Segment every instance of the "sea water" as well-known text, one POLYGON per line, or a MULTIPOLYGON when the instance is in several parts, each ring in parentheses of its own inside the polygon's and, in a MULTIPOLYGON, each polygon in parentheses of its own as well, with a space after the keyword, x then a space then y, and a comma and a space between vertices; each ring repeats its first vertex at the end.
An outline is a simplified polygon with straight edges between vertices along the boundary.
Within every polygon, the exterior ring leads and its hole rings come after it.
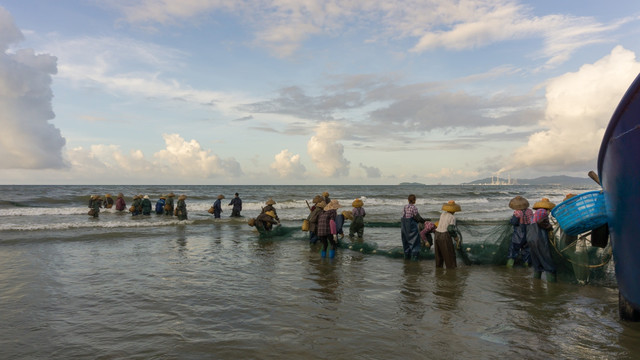
POLYGON ((611 264, 607 264, 606 276, 583 285, 570 279, 552 283, 532 278, 532 269, 494 265, 465 265, 459 260, 457 269, 436 269, 433 260, 406 261, 401 258, 339 248, 335 259, 320 258, 318 245, 311 246, 300 226, 308 214, 307 201, 326 190, 348 210, 354 198, 363 198, 366 215, 363 242, 385 252, 401 247, 399 219, 409 194, 415 194, 420 215, 437 220, 442 204, 453 199, 463 208, 457 215, 466 245, 483 243, 487 232, 477 231, 505 222, 512 215, 507 202, 517 194, 526 197, 532 204, 544 196, 558 204, 568 192, 578 193, 594 189, 575 186, 212 186, 0 186, 0 359, 84 359, 88 358, 223 359, 387 359, 404 358, 453 359, 526 358, 610 359, 636 358, 640 352, 640 325, 619 321, 617 311, 618 293, 611 264), (103 208, 98 219, 87 216, 89 196, 124 192, 128 207, 134 194, 148 194, 153 203, 166 192, 187 195, 188 221, 157 215, 133 217, 128 213, 103 208), (271 197, 282 223, 278 236, 262 237, 246 221, 256 216, 271 197), (226 205, 237 191, 243 201, 242 218, 230 218, 231 207, 226 205), (222 219, 215 219, 207 211, 219 194, 224 194, 222 219))

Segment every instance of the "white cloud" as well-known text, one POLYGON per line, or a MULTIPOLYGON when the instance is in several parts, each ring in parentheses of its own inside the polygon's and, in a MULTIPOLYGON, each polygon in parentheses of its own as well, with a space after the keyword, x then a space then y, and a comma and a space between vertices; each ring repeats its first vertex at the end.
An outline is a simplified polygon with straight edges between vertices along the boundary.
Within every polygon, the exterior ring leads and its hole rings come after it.
POLYGON ((610 54, 592 64, 583 65, 577 72, 565 74, 550 80, 546 87, 547 106, 544 119, 540 125, 547 129, 531 135, 526 146, 517 149, 511 157, 511 162, 504 170, 516 169, 526 167, 536 167, 540 169, 563 170, 576 166, 581 167, 590 166, 594 169, 598 152, 605 129, 619 101, 640 70, 640 64, 633 53, 617 45, 610 54))
POLYGON ((342 128, 338 122, 324 122, 315 128, 316 135, 311 137, 307 145, 307 149, 308 153, 318 169, 327 177, 336 176, 348 176, 349 172, 349 166, 350 162, 344 158, 344 146, 336 141, 342 138, 342 128))
POLYGON ((51 75, 56 73, 56 58, 49 55, 36 55, 32 49, 21 49, 12 54, 6 51, 9 45, 22 39, 22 33, 14 24, 10 15, 4 8, 0 7, 0 73, 0 168, 6 169, 11 168, 34 169, 63 167, 62 150, 66 141, 61 135, 60 130, 49 122, 55 115, 52 110, 51 101, 53 96, 51 88, 51 75))
POLYGON ((359 27, 369 29, 367 42, 396 40, 405 38, 418 39, 410 51, 421 52, 436 48, 446 48, 456 50, 476 48, 503 41, 542 38, 544 43, 541 55, 548 58, 547 65, 554 65, 565 61, 577 48, 593 43, 607 40, 601 35, 623 24, 624 20, 610 25, 600 24, 592 18, 552 14, 535 17, 533 9, 513 0, 485 0, 455 1, 429 0, 394 3, 365 0, 358 0, 342 2, 328 2, 320 0, 296 1, 266 0, 187 0, 181 1, 161 0, 139 0, 135 1, 114 1, 107 5, 117 8, 129 23, 140 25, 158 24, 172 25, 181 20, 201 17, 205 14, 220 12, 233 14, 250 26, 254 27, 254 44, 266 47, 275 55, 281 57, 292 55, 308 38, 318 35, 337 36, 341 33, 359 27))
POLYGON ((234 159, 223 160, 209 150, 204 150, 196 140, 186 141, 177 134, 164 134, 163 137, 166 144, 166 148, 154 154, 157 165, 168 167, 165 171, 174 174, 179 177, 187 177, 206 178, 214 176, 237 176, 242 175, 242 171, 238 162, 234 159))
POLYGON ((45 46, 45 51, 55 54, 60 60, 58 80, 66 80, 77 86, 92 88, 100 88, 109 93, 148 99, 182 100, 193 106, 213 105, 220 111, 235 116, 239 116, 235 109, 239 105, 256 100, 243 94, 194 88, 179 79, 171 77, 171 73, 181 77, 179 71, 186 66, 190 54, 175 49, 139 41, 124 37, 120 38, 102 37, 82 37, 66 40, 52 38, 45 46))
POLYGON ((300 155, 291 153, 288 149, 284 149, 279 153, 275 156, 275 161, 271 163, 270 168, 276 171, 281 178, 303 178, 306 171, 305 167, 300 161, 300 155))

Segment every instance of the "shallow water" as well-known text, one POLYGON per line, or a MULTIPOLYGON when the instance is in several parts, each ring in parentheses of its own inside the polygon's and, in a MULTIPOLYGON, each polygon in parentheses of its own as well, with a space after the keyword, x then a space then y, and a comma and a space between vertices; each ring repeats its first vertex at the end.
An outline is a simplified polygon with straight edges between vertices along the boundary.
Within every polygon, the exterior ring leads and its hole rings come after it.
MULTIPOLYGON (((38 230, 1 230, 0 248, 0 358, 82 359, 87 358, 225 359, 326 358, 372 359, 393 358, 479 359, 515 357, 530 359, 568 358, 573 359, 616 359, 637 357, 640 352, 640 325, 617 320, 618 291, 610 278, 584 286, 571 282, 549 283, 531 278, 531 269, 484 265, 464 266, 459 260, 457 270, 435 269, 434 260, 410 261, 340 248, 335 259, 323 259, 298 228, 297 215, 286 215, 289 231, 280 237, 262 238, 242 220, 212 220, 194 211, 189 222, 172 222, 161 217, 138 220, 108 213, 95 220, 82 215, 62 215, 64 223, 95 224, 108 223, 145 224, 128 226, 79 226, 38 230)), ((399 227, 365 228, 365 239, 387 248, 400 243, 399 227)), ((16 219, 3 219, 3 224, 16 224, 16 219)), ((39 223, 19 218, 22 223, 39 223)))

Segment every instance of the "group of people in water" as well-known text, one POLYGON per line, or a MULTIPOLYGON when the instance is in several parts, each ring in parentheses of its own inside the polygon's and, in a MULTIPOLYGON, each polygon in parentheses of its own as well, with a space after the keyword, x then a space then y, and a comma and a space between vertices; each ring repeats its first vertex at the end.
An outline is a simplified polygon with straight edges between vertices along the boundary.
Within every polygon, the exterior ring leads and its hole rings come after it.
MULTIPOLYGON (((533 266, 534 277, 540 279, 544 271, 548 281, 556 282, 556 270, 551 253, 549 242, 549 232, 553 229, 549 219, 550 212, 555 205, 545 198, 535 203, 531 209, 527 200, 521 196, 516 196, 509 202, 509 207, 514 210, 509 223, 514 227, 508 253, 507 267, 513 267, 517 259, 521 259, 524 267, 533 266)), ((434 248, 436 267, 456 268, 456 250, 461 250, 461 234, 457 227, 455 213, 461 211, 461 206, 452 200, 442 205, 440 219, 434 223, 421 217, 416 206, 416 196, 412 194, 407 197, 408 203, 404 206, 401 218, 401 238, 405 259, 418 260, 422 247, 434 248)), ((338 243, 338 237, 343 238, 345 220, 351 220, 348 233, 348 237, 362 239, 364 231, 366 211, 362 199, 356 199, 351 203, 352 209, 338 213, 338 209, 342 207, 338 200, 331 200, 328 191, 314 197, 309 208, 309 214, 303 224, 303 230, 309 232, 309 240, 311 244, 321 243, 321 257, 334 258, 338 243)), ((174 208, 174 194, 161 195, 153 208, 148 195, 135 195, 129 211, 133 216, 142 215, 150 215, 153 210, 160 215, 175 216, 180 220, 187 220, 186 195, 180 195, 174 208)), ((258 217, 249 219, 248 224, 254 227, 261 233, 269 232, 281 222, 274 207, 276 202, 269 198, 258 217)), ((121 192, 114 201, 110 194, 106 194, 104 199, 97 195, 92 195, 89 203, 89 216, 98 217, 101 207, 109 209, 115 206, 116 211, 124 211, 127 207, 121 192)), ((236 192, 234 197, 228 205, 232 207, 231 217, 241 217, 242 201, 236 192)), ((226 197, 220 194, 208 211, 216 218, 220 218, 222 211, 222 201, 226 197)), ((565 200, 573 195, 569 194, 565 200)))
MULTIPOLYGON (((187 195, 180 195, 174 205, 174 200, 175 194, 171 191, 170 193, 161 195, 157 201, 154 208, 148 195, 134 195, 132 204, 128 210, 133 216, 144 215, 151 215, 152 211, 159 215, 175 216, 180 220, 188 220, 188 213, 186 203, 187 195)), ((115 206, 116 211, 123 212, 127 209, 123 194, 119 193, 115 202, 110 194, 106 194, 104 199, 99 195, 92 195, 89 201, 89 210, 88 215, 97 218, 101 208, 111 209, 115 206)), ((228 204, 233 207, 231 216, 235 217, 239 217, 242 209, 242 201, 237 193, 235 193, 235 198, 228 204)), ((219 195, 216 201, 209 211, 214 217, 219 218, 222 211, 220 201, 224 199, 224 195, 219 195)))

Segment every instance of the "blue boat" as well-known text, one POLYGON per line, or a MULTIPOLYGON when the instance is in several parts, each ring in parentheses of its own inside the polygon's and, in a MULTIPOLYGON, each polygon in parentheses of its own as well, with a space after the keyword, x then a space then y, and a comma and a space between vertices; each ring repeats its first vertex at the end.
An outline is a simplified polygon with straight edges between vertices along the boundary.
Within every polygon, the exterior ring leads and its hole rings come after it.
POLYGON ((608 125, 600 148, 598 160, 598 173, 604 193, 609 232, 615 264, 615 270, 619 291, 619 311, 622 319, 640 321, 640 75, 638 75, 619 103, 608 125))

